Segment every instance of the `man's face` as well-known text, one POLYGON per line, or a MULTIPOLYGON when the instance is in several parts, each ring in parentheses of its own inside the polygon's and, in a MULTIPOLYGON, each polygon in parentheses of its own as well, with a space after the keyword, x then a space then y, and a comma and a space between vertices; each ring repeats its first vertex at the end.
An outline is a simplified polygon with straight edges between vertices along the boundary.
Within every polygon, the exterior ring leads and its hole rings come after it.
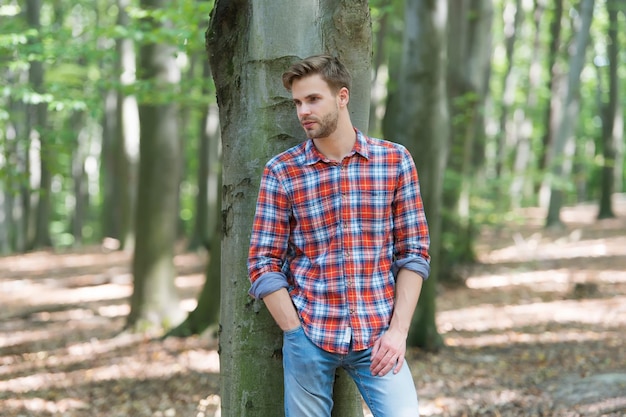
POLYGON ((339 113, 338 99, 337 95, 333 93, 326 82, 320 76, 316 74, 296 80, 292 83, 292 97, 297 110, 297 114, 301 124, 309 138, 314 139, 324 138, 330 136, 337 128, 339 113))

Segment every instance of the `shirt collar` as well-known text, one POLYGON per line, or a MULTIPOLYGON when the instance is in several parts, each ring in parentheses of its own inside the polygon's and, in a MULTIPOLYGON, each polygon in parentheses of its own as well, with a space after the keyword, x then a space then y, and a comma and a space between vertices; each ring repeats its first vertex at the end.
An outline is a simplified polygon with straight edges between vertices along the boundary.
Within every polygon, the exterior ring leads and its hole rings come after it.
MULTIPOLYGON (((305 158, 304 165, 312 165, 320 161, 328 162, 328 160, 314 145, 313 140, 309 138, 305 144, 305 158)), ((352 151, 349 155, 350 157, 356 153, 369 160, 368 138, 362 132, 355 128, 355 131, 357 135, 356 141, 352 151)))

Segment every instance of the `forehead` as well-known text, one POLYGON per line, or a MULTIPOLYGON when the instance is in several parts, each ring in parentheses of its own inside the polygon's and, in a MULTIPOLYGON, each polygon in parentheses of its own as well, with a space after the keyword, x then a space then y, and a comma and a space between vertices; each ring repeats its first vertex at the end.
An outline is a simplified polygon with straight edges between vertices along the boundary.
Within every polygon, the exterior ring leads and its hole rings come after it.
POLYGON ((293 81, 291 88, 292 96, 295 99, 303 99, 312 95, 331 95, 331 91, 327 82, 318 74, 314 74, 293 81))

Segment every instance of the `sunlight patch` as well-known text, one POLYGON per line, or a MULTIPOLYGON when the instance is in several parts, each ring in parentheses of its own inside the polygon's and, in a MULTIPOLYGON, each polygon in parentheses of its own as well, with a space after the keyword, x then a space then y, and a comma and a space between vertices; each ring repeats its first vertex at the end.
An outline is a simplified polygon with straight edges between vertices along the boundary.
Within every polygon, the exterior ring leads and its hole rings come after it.
POLYGON ((609 283, 626 283, 626 271, 611 270, 599 271, 580 269, 554 269, 548 270, 529 272, 521 272, 513 269, 509 272, 496 274, 488 274, 472 276, 465 281, 468 288, 477 289, 497 288, 501 287, 520 286, 525 285, 537 290, 563 292, 569 290, 573 283, 590 280, 609 283), (546 279, 547 274, 551 279, 546 279))
POLYGON ((83 409, 88 408, 88 405, 83 401, 73 398, 67 398, 56 401, 50 401, 39 398, 31 398, 27 399, 16 399, 0 400, 0 409, 18 409, 22 408, 34 412, 63 413, 76 409, 83 409))
POLYGON ((495 306, 491 304, 487 304, 460 309, 438 312, 437 317, 438 326, 445 331, 455 330, 460 331, 483 331, 528 326, 536 326, 541 323, 553 322, 560 323, 571 323, 600 324, 613 327, 623 325, 626 321, 626 296, 607 299, 589 300, 563 300, 515 305, 495 306))

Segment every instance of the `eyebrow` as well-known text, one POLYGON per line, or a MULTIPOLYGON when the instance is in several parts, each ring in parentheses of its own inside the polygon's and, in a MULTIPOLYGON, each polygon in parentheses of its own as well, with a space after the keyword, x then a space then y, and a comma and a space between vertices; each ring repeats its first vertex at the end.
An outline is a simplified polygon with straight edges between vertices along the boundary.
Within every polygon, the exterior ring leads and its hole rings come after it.
POLYGON ((305 100, 313 98, 321 97, 322 95, 319 93, 311 93, 304 97, 302 100, 297 98, 293 98, 293 102, 305 100))

